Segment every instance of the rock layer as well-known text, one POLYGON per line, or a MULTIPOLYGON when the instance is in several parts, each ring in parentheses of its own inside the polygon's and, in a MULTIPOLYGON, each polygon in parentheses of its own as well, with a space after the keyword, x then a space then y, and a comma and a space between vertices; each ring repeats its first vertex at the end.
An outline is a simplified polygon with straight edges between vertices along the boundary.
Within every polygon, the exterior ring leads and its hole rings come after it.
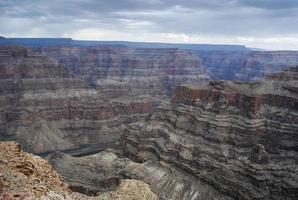
POLYGON ((116 98, 120 96, 130 97, 128 99, 134 97, 139 99, 143 98, 148 100, 150 97, 159 101, 170 94, 173 88, 182 84, 191 84, 203 82, 209 80, 209 76, 202 66, 201 60, 194 52, 180 49, 162 49, 114 47, 103 46, 93 47, 71 47, 46 47, 34 48, 34 51, 41 52, 55 59, 60 63, 65 65, 75 73, 79 77, 94 85, 110 98, 116 98))
POLYGON ((1 107, 0 124, 0 140, 13 140, 17 141, 23 145, 25 150, 37 153, 59 150, 76 149, 80 152, 84 153, 89 151, 93 151, 111 146, 118 140, 121 132, 125 125, 144 115, 152 110, 152 103, 140 101, 120 102, 120 101, 112 103, 103 95, 97 90, 92 88, 82 80, 75 77, 73 73, 63 65, 59 64, 54 60, 33 52, 23 47, 12 46, 2 47, 0 49, 0 100, 1 107))
POLYGON ((176 169, 192 176, 195 180, 200 181, 210 186, 223 195, 236 199, 281 199, 288 200, 298 198, 298 164, 298 134, 298 67, 288 71, 267 77, 264 81, 251 84, 227 81, 213 81, 208 84, 195 87, 182 86, 177 88, 171 102, 163 102, 156 111, 145 120, 131 124, 122 139, 125 154, 131 159, 141 162, 152 160, 159 162, 164 162, 176 169))
POLYGON ((137 163, 125 158, 119 158, 113 150, 107 150, 91 156, 81 157, 74 157, 58 152, 49 155, 48 160, 53 166, 64 178, 73 190, 85 193, 89 192, 92 193, 100 192, 109 190, 118 185, 121 179, 126 178, 138 179, 148 183, 152 191, 158 195, 162 199, 180 199, 206 199, 215 200, 232 199, 223 195, 222 195, 209 186, 199 181, 192 178, 192 177, 169 166, 165 163, 150 161, 143 163, 137 163))
POLYGON ((202 60, 204 67, 209 71, 211 76, 213 80, 233 80, 250 81, 254 81, 259 80, 263 78, 268 74, 280 72, 294 66, 298 65, 298 51, 198 51, 197 54, 202 60))

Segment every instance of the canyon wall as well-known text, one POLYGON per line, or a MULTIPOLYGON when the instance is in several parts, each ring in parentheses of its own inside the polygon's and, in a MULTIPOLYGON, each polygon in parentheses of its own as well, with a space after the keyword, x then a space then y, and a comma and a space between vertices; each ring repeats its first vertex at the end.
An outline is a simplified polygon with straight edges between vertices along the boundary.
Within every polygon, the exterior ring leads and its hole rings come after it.
POLYGON ((112 147, 118 140, 124 128, 130 123, 143 118, 157 106, 162 99, 168 98, 172 89, 181 84, 191 84, 210 80, 207 72, 202 68, 200 59, 191 52, 177 49, 134 49, 119 47, 90 47, 86 48, 72 47, 43 47, 30 49, 19 46, 0 46, 0 74, 1 88, 0 93, 1 99, 0 140, 15 140, 22 144, 25 150, 37 153, 46 153, 55 150, 63 150, 68 153, 77 154, 97 151, 108 147, 112 147))
POLYGON ((122 179, 136 179, 147 183, 152 191, 158 195, 160 199, 173 200, 181 200, 185 199, 192 200, 200 199, 217 200, 232 200, 232 198, 225 196, 210 186, 198 180, 195 180, 191 175, 187 175, 184 173, 173 168, 169 164, 149 160, 143 163, 137 163, 126 158, 122 158, 117 155, 114 150, 109 149, 93 155, 82 157, 73 157, 69 155, 57 152, 50 154, 47 158, 51 165, 61 174, 72 190, 86 194, 95 194, 98 192, 103 192, 113 190, 120 183, 122 179))
POLYGON ((0 102, 1 106, 0 125, 0 140, 14 140, 19 142, 23 146, 25 150, 37 153, 43 153, 48 151, 77 149, 78 152, 93 151, 111 146, 118 140, 123 129, 129 123, 141 117, 152 110, 152 104, 145 102, 124 102, 110 103, 108 99, 97 90, 91 87, 82 80, 78 79, 68 68, 54 60, 40 54, 19 46, 1 46, 0 51, 0 102))
POLYGON ((77 155, 91 154, 111 147, 118 151, 109 150, 94 155, 77 158, 61 153, 52 154, 47 158, 55 168, 75 190, 98 192, 116 187, 122 179, 128 178, 139 179, 149 184, 151 188, 160 198, 185 200, 194 199, 282 199, 287 200, 298 198, 298 166, 298 134, 298 68, 294 67, 284 72, 269 75, 263 80, 251 83, 232 81, 210 81, 210 76, 219 79, 255 80, 270 72, 279 71, 296 63, 296 52, 258 52, 227 54, 220 52, 198 52, 176 49, 136 49, 117 46, 79 47, 67 46, 35 47, 29 49, 19 46, 0 46, 0 140, 14 140, 19 142, 26 151, 43 154, 58 150, 77 155), (231 71, 225 72, 232 65, 231 71), (173 92, 172 99, 167 99, 173 92))
MULTIPOLYGON (((263 81, 251 84, 231 81, 212 81, 208 84, 197 86, 181 86, 176 89, 171 102, 166 101, 161 104, 157 111, 153 113, 145 120, 130 124, 121 140, 127 157, 135 161, 143 163, 150 161, 167 164, 187 177, 191 176, 194 182, 198 181, 211 187, 224 196, 236 199, 282 199, 298 199, 298 159, 298 66, 285 72, 269 76, 263 81)), ((205 199, 204 196, 197 196, 197 199, 205 199)), ((179 188, 175 191, 179 194, 179 188)))
POLYGON ((78 77, 88 82, 110 98, 120 101, 128 101, 131 99, 142 99, 159 102, 162 99, 164 99, 170 95, 172 90, 177 86, 183 84, 196 84, 210 80, 208 73, 202 66, 200 58, 191 51, 176 49, 152 49, 148 48, 142 49, 137 49, 122 47, 101 46, 95 47, 61 47, 46 47, 32 48, 36 51, 55 59, 60 63, 68 67, 78 77))
POLYGON ((118 46, 77 47, 71 46, 65 47, 53 46, 47 47, 35 47, 34 49, 48 55, 69 67, 75 74, 96 85, 103 91, 111 95, 115 94, 119 95, 128 94, 139 97, 152 96, 156 99, 162 95, 169 96, 175 87, 183 84, 196 85, 200 83, 206 82, 211 79, 216 80, 227 80, 256 81, 262 79, 268 74, 280 72, 298 64, 298 51, 239 51, 217 50, 200 50, 202 51, 176 49, 130 48, 118 46), (140 91, 145 90, 145 95, 140 91))
POLYGON ((204 66, 210 72, 210 76, 215 80, 232 80, 251 81, 255 81, 264 78, 267 74, 280 72, 292 66, 298 65, 298 51, 197 51, 197 55, 201 58, 204 66))

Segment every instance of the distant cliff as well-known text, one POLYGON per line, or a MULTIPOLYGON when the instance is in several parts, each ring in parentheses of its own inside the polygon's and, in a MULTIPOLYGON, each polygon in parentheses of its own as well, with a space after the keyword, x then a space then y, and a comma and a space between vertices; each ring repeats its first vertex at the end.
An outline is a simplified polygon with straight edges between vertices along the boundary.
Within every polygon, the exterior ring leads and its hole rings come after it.
POLYGON ((235 51, 198 51, 197 54, 201 58, 203 66, 209 71, 212 79, 217 80, 230 80, 253 81, 259 80, 268 74, 273 73, 280 72, 291 67, 298 65, 298 51, 251 51, 247 52, 235 51))
MULTIPOLYGON (((184 49, 193 54, 192 57, 196 54, 201 63, 199 68, 209 72, 209 76, 213 79, 218 80, 230 80, 253 81, 259 80, 267 74, 279 72, 290 67, 298 64, 298 51, 263 51, 261 50, 255 51, 242 45, 223 45, 201 44, 186 44, 164 43, 131 42, 121 41, 94 41, 74 40, 70 38, 0 38, 0 45, 14 44, 15 45, 24 45, 33 48, 42 48, 44 52, 55 57, 59 57, 58 61, 70 65, 70 69, 74 70, 76 74, 86 73, 87 66, 90 74, 90 68, 95 68, 100 71, 99 65, 103 63, 103 56, 108 56, 104 49, 108 51, 111 56, 123 56, 116 59, 127 59, 131 62, 124 63, 119 63, 121 68, 122 73, 126 73, 125 65, 135 65, 131 61, 135 59, 145 59, 138 52, 143 51, 143 55, 147 53, 153 55, 151 51, 155 49, 155 53, 169 50, 170 49, 180 49, 176 51, 183 52, 184 49), (78 62, 85 66, 79 66, 78 62), (101 58, 95 57, 101 55, 101 58), (124 52, 126 50, 126 56, 124 52)), ((151 59, 157 59, 157 55, 151 59)), ((118 91, 121 92, 123 88, 118 91)), ((186 56, 182 54, 180 56, 186 56)), ((110 62, 106 60, 104 62, 110 62)))
POLYGON ((168 43, 141 42, 116 41, 104 41, 78 40, 74 40, 70 38, 6 38, 2 37, 0 41, 0 45, 15 45, 38 46, 83 46, 119 46, 135 48, 177 48, 189 50, 215 50, 238 51, 248 51, 250 50, 243 45, 234 45, 200 44, 190 44, 168 43))
POLYGON ((183 84, 196 84, 210 80, 208 72, 203 68, 201 60, 194 52, 180 49, 155 49, 146 48, 138 49, 122 47, 56 47, 43 47, 33 48, 33 50, 47 56, 56 59, 59 63, 68 67, 77 77, 81 78, 90 83, 97 88, 103 93, 109 97, 114 98, 126 96, 128 100, 131 98, 148 99, 152 98, 157 102, 170 96, 173 89, 177 86, 183 84))

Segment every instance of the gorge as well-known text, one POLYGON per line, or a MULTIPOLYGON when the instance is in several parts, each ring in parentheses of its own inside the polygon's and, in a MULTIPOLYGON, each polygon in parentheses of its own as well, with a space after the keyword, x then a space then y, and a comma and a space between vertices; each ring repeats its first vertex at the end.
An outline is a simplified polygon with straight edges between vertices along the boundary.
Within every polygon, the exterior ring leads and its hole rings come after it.
POLYGON ((71 190, 90 195, 115 190, 121 182, 127 179, 139 180, 147 184, 160 199, 187 200, 204 199, 208 200, 239 199, 289 200, 298 199, 298 51, 255 51, 240 47, 212 47, 220 49, 203 49, 196 46, 161 46, 145 43, 83 43, 57 41, 51 45, 32 39, 22 43, 18 40, 0 45, 0 141, 17 141, 25 151, 43 156, 63 178, 71 190))

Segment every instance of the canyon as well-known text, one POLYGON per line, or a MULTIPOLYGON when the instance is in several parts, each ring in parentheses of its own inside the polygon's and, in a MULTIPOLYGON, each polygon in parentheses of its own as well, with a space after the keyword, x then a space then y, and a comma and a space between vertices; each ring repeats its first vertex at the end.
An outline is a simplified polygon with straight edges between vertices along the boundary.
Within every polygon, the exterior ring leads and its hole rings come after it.
POLYGON ((148 183, 153 191, 164 199, 286 199, 296 199, 298 195, 297 158, 298 92, 298 66, 281 73, 267 76, 265 80, 255 83, 244 83, 232 81, 212 81, 206 85, 177 87, 171 101, 163 101, 156 110, 144 119, 130 124, 121 137, 121 143, 123 150, 123 156, 109 150, 96 154, 102 161, 96 161, 88 157, 76 158, 63 154, 50 155, 49 161, 58 172, 62 174, 69 183, 83 190, 89 188, 97 189, 94 183, 102 183, 106 188, 111 187, 124 177, 136 178, 148 183), (83 171, 84 176, 78 173, 78 170, 83 171))
POLYGON ((17 141, 25 151, 44 156, 49 164, 63 177, 68 189, 90 195, 109 192, 127 184, 139 185, 145 188, 149 187, 160 199, 186 200, 199 199, 240 199, 289 200, 298 198, 298 79, 298 53, 294 51, 254 51, 247 49, 232 49, 201 50, 198 46, 182 47, 127 43, 76 44, 72 41, 67 44, 56 41, 55 45, 40 44, 42 40, 32 44, 33 39, 27 41, 26 46, 19 46, 18 39, 14 45, 0 45, 0 141, 17 141), (130 183, 127 179, 141 180, 130 183))
POLYGON ((36 153, 45 153, 56 150, 63 150, 73 153, 83 153, 97 151, 115 145, 119 142, 120 134, 129 123, 142 118, 156 107, 162 99, 165 99, 176 85, 209 81, 208 74, 202 69, 200 61, 195 55, 190 52, 176 49, 165 49, 161 50, 151 49, 136 49, 102 47, 94 48, 82 48, 56 47, 44 50, 29 49, 21 46, 1 46, 0 52, 1 60, 1 88, 0 92, 1 98, 1 140, 14 140, 23 145, 25 150, 36 153))
POLYGON ((101 91, 111 99, 122 97, 134 98, 147 100, 151 98, 157 102, 168 97, 175 86, 183 84, 192 84, 210 81, 209 74, 202 65, 201 60, 194 52, 175 48, 171 49, 132 48, 112 46, 84 47, 51 47, 40 47, 32 48, 34 51, 55 59, 61 64, 66 66, 79 78, 84 80, 101 91))
POLYGON ((149 102, 134 102, 132 105, 133 100, 127 103, 118 102, 113 104, 97 90, 91 87, 85 82, 77 78, 64 66, 59 64, 54 60, 30 51, 24 47, 14 46, 3 46, 0 50, 1 57, 0 102, 1 100, 0 137, 1 140, 13 140, 19 142, 27 152, 42 153, 55 150, 64 150, 81 149, 82 153, 86 151, 92 151, 113 145, 120 136, 120 133, 127 123, 132 122, 137 115, 140 118, 151 110, 152 104, 149 102))

